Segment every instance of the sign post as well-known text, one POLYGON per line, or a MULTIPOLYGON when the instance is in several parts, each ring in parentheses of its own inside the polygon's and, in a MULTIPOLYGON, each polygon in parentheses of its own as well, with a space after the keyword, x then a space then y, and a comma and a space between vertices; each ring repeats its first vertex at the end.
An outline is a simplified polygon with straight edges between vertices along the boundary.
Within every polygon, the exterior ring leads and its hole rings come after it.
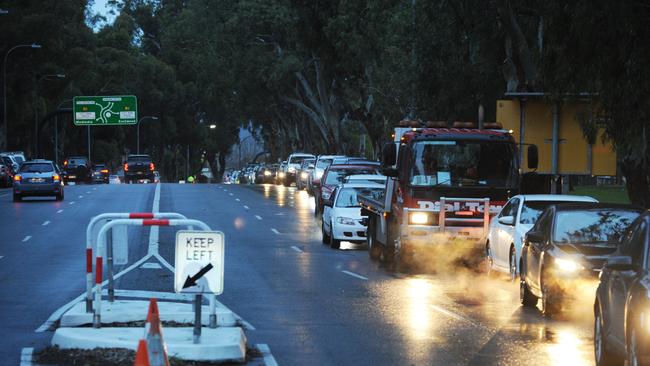
POLYGON ((109 125, 132 125, 138 123, 137 97, 130 95, 122 96, 77 96, 73 98, 73 116, 74 124, 78 126, 109 125))
MULTIPOLYGON (((220 232, 198 231, 178 231, 176 236, 175 265, 175 275, 174 288, 176 293, 196 294, 195 305, 194 343, 199 343, 201 330, 201 304, 202 294, 207 293, 218 295, 223 292, 224 274, 224 234, 220 232)), ((216 301, 210 301, 210 328, 216 327, 216 301)))

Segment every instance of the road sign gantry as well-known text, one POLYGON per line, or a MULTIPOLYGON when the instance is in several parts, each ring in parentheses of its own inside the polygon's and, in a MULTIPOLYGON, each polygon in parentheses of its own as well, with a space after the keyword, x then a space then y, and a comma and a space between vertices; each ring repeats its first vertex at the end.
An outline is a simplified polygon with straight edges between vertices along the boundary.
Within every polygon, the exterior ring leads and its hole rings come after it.
POLYGON ((132 125, 137 124, 138 120, 137 97, 132 95, 119 95, 115 96, 77 96, 73 98, 73 120, 75 125, 80 126, 119 125, 132 125))

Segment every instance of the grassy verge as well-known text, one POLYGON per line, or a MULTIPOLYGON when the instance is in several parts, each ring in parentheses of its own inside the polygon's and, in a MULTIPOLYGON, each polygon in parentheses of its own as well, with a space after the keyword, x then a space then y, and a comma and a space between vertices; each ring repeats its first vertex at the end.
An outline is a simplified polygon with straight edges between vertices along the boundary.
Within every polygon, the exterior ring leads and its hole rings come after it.
POLYGON ((593 197, 604 203, 619 203, 628 204, 630 203, 625 186, 575 186, 573 191, 569 194, 578 195, 585 195, 593 197))

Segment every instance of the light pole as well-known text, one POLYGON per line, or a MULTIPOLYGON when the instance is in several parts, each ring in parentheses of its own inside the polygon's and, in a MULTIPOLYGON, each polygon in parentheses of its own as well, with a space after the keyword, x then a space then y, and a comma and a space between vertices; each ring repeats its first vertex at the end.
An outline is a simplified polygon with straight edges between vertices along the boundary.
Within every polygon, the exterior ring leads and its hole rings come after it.
POLYGON ((38 107, 39 99, 38 88, 42 80, 52 77, 60 79, 63 79, 67 76, 64 74, 48 74, 40 77, 37 81, 35 87, 35 94, 36 98, 35 105, 35 139, 34 158, 38 158, 39 137, 38 120, 38 107))
POLYGON ((140 134, 139 130, 140 130, 140 122, 146 119, 158 120, 158 117, 152 116, 145 116, 141 118, 140 118, 137 124, 137 154, 141 153, 140 152, 140 134))
POLYGON ((3 126, 4 142, 5 146, 1 146, 3 141, 0 141, 0 149, 4 149, 8 147, 9 140, 8 135, 7 107, 7 98, 6 75, 6 67, 7 59, 10 53, 15 49, 27 47, 35 49, 40 49, 42 46, 39 44, 33 43, 31 44, 25 44, 17 45, 9 49, 5 54, 3 64, 3 126))
POLYGON ((252 135, 250 135, 248 136, 242 140, 240 140, 238 145, 239 157, 239 168, 241 171, 242 166, 241 161, 241 146, 243 142, 252 137, 254 136, 252 135))

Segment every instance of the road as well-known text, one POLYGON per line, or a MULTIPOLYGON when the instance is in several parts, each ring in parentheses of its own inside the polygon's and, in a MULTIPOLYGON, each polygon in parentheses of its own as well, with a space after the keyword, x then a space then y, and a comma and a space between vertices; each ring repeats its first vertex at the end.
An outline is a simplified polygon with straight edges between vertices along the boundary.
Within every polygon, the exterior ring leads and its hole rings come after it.
MULTIPOLYGON (((457 267, 426 274, 394 274, 370 260, 362 246, 343 243, 341 251, 321 244, 320 221, 313 216, 313 199, 304 192, 280 186, 193 185, 161 184, 159 212, 175 212, 206 222, 211 228, 225 232, 226 241, 225 292, 218 299, 251 325, 246 331, 249 344, 267 344, 279 365, 373 364, 378 365, 593 365, 591 288, 587 288, 579 301, 560 319, 546 320, 538 310, 521 308, 518 302, 518 286, 501 278, 490 278, 457 267)), ((66 200, 60 203, 42 198, 13 204, 9 190, 0 190, 0 334, 11 335, 0 338, 0 357, 9 364, 19 364, 21 350, 26 347, 40 348, 48 344, 53 332, 36 332, 55 311, 85 291, 85 227, 92 216, 105 212, 136 212, 151 211, 157 185, 83 185, 66 187, 66 200)), ((117 280, 115 288, 173 292, 173 276, 164 268, 138 268, 117 280)), ((131 228, 129 232, 129 265, 148 253, 150 228, 131 228)), ((161 228, 158 251, 167 262, 174 264, 174 228, 161 228)))

